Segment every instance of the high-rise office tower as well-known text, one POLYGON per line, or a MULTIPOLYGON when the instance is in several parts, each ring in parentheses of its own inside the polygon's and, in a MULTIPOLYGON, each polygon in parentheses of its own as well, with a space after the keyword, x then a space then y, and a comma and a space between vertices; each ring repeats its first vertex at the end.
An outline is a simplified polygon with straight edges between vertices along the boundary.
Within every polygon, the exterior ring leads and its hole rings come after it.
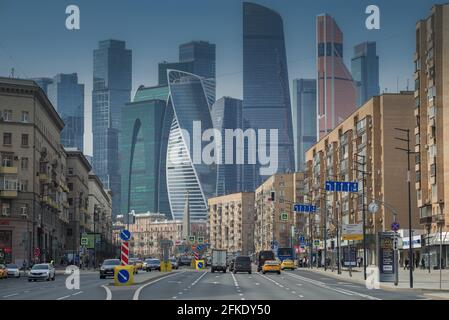
MULTIPOLYGON (((167 70, 177 70, 190 73, 209 79, 215 79, 216 75, 216 45, 205 41, 192 41, 179 45, 179 62, 163 62, 159 64, 159 85, 168 85, 167 76, 167 70)), ((215 85, 214 88, 214 94, 213 98, 215 98, 215 85)))
POLYGON ((168 112, 172 111, 171 124, 167 149, 166 170, 167 188, 171 211, 174 220, 183 220, 187 192, 190 205, 190 216, 192 221, 206 220, 208 214, 207 205, 208 198, 214 195, 216 190, 216 165, 206 163, 202 157, 202 151, 210 142, 202 141, 201 135, 206 130, 213 128, 211 114, 213 83, 205 79, 189 73, 175 70, 168 70, 169 88, 168 112))
POLYGON ((122 106, 122 113, 119 152, 121 156, 120 172, 121 180, 121 215, 132 211, 139 212, 159 212, 165 214, 169 220, 171 216, 166 188, 165 175, 159 174, 165 170, 166 150, 166 143, 164 139, 168 136, 168 132, 164 132, 164 122, 168 93, 168 87, 145 87, 141 86, 137 91, 133 102, 122 106))
MULTIPOLYGON (((449 4, 433 6, 429 16, 417 22, 416 27, 416 51, 414 56, 415 70, 415 105, 414 114, 416 118, 415 132, 410 132, 416 154, 415 160, 416 164, 415 168, 417 201, 420 222, 427 231, 430 246, 426 249, 430 260, 426 262, 426 266, 440 266, 440 231, 448 232, 449 209, 449 96, 449 4)), ((442 259, 443 267, 447 264, 447 259, 445 254, 442 259)))
POLYGON ((79 84, 77 73, 71 74, 59 74, 54 77, 52 83, 48 84, 47 89, 47 95, 66 125, 61 133, 61 142, 65 148, 76 148, 83 153, 84 125, 84 84, 79 84))
MULTIPOLYGON (((243 2, 243 113, 244 129, 278 129, 278 145, 270 148, 277 148, 278 160, 278 172, 294 171, 295 167, 290 98, 284 35, 282 18, 279 14, 258 4, 243 2)), ((243 191, 253 191, 267 176, 260 176, 260 165, 256 163, 255 165, 244 164, 244 182, 243 191)), ((249 154, 253 153, 256 146, 249 146, 245 145, 245 163, 249 154)), ((267 150, 270 150, 269 138, 267 133, 267 150)))
POLYGON ((51 78, 42 77, 40 78, 33 78, 29 79, 32 80, 43 90, 46 95, 47 93, 47 91, 48 85, 52 83, 53 81, 53 79, 51 78))
POLYGON ((105 187, 112 190, 113 198, 113 212, 115 216, 120 209, 120 186, 119 165, 118 142, 120 126, 121 108, 130 101, 131 88, 132 82, 132 51, 125 48, 125 42, 116 40, 99 41, 99 48, 94 51, 93 89, 92 94, 92 111, 93 155, 93 165, 95 173, 99 176, 105 187))
POLYGON ((220 131, 222 139, 221 158, 220 163, 217 167, 217 182, 216 195, 219 196, 241 191, 242 185, 242 165, 237 163, 237 144, 235 143, 230 144, 230 141, 225 140, 226 134, 226 130, 231 130, 242 129, 242 100, 229 97, 222 97, 215 102, 212 108, 212 119, 214 128, 220 131), (229 158, 232 152, 232 163, 226 163, 226 153, 229 158))
POLYGON ((311 146, 317 142, 317 133, 316 126, 317 122, 316 117, 316 79, 293 79, 293 86, 292 116, 293 124, 293 132, 295 151, 295 159, 296 171, 300 171, 304 170, 305 153, 311 146))
POLYGON ((343 58, 343 34, 333 18, 329 15, 323 14, 318 16, 316 21, 317 39, 317 125, 317 136, 320 138, 327 134, 352 113, 356 108, 356 88, 351 75, 344 63, 343 58))
POLYGON ((378 96, 380 92, 379 81, 379 58, 376 53, 376 42, 364 42, 354 46, 354 55, 351 61, 351 73, 357 89, 357 106, 359 107, 374 96, 378 96))

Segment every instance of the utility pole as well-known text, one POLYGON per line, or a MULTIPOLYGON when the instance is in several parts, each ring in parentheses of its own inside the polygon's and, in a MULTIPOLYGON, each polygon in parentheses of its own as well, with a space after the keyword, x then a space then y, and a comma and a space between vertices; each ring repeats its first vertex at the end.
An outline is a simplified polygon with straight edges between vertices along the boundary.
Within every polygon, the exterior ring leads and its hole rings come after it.
POLYGON ((411 172, 410 155, 416 152, 411 152, 410 147, 410 129, 395 128, 395 130, 400 131, 406 133, 407 137, 406 139, 402 138, 395 137, 395 139, 406 142, 407 144, 407 149, 397 147, 394 149, 400 150, 406 152, 407 156, 407 172, 408 194, 408 207, 409 229, 409 259, 411 267, 410 268, 409 280, 410 282, 410 288, 413 288, 413 267, 414 263, 413 258, 413 243, 412 239, 413 239, 412 223, 411 200, 411 172))

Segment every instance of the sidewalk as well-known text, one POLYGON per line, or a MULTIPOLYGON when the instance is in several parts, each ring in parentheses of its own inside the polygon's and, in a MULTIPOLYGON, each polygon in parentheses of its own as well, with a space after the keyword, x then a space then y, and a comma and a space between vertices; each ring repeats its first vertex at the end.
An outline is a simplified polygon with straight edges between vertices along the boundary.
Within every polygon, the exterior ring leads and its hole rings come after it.
MULTIPOLYGON (((437 295, 443 299, 449 299, 449 270, 442 270, 442 280, 441 284, 442 292, 439 288, 439 277, 440 273, 439 270, 431 270, 430 274, 427 270, 414 270, 413 275, 413 289, 410 289, 409 274, 409 270, 404 270, 402 267, 399 271, 399 281, 396 287, 393 282, 381 282, 380 285, 381 289, 391 290, 398 289, 420 290, 431 295, 437 295)), ((349 274, 349 269, 345 268, 342 271, 340 275, 338 275, 336 267, 333 272, 329 268, 325 272, 323 267, 318 269, 316 268, 311 269, 309 268, 301 268, 298 270, 305 270, 323 274, 339 279, 365 284, 363 268, 352 268, 352 278, 349 274)))

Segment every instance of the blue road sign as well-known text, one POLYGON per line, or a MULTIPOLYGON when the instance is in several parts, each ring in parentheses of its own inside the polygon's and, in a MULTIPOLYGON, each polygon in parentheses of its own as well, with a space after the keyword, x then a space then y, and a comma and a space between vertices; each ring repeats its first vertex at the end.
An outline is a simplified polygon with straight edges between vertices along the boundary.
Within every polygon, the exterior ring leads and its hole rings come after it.
POLYGON ((127 241, 131 238, 131 234, 129 230, 128 230, 125 229, 120 232, 120 237, 122 241, 127 241))
POLYGON ((130 276, 129 272, 126 270, 120 270, 118 273, 118 274, 117 278, 120 283, 125 283, 129 280, 130 276))
POLYGON ((325 190, 327 191, 346 192, 358 192, 358 182, 348 182, 330 181, 326 181, 325 186, 325 190))
POLYGON ((203 248, 203 246, 201 245, 199 245, 196 247, 198 251, 201 251, 203 248))
POLYGON ((398 222, 393 222, 391 226, 391 229, 394 231, 398 231, 400 228, 400 226, 398 222))
POLYGON ((299 239, 301 245, 304 245, 305 241, 305 237, 304 236, 300 236, 299 239))
POLYGON ((197 266, 198 264, 198 268, 202 269, 203 267, 203 263, 202 262, 198 262, 197 266))
POLYGON ((316 206, 308 204, 295 204, 294 207, 294 211, 296 212, 307 213, 311 212, 312 213, 316 212, 316 206))

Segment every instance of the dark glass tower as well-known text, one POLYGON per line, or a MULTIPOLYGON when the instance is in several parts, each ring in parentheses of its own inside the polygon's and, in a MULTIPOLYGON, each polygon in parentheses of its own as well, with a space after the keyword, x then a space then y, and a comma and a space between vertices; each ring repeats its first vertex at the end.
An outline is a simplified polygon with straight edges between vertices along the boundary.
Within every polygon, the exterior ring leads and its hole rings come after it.
POLYGON ((168 94, 168 87, 140 87, 135 95, 134 102, 126 104, 122 109, 122 120, 119 149, 121 160, 120 170, 121 176, 121 214, 127 213, 133 210, 138 213, 149 212, 158 212, 166 214, 171 220, 171 216, 166 188, 166 180, 157 173, 165 170, 165 163, 167 150, 163 138, 168 136, 168 132, 163 132, 164 128, 163 124, 166 111, 166 106, 168 94))
POLYGON ((231 152, 225 148, 225 133, 226 129, 234 130, 238 129, 242 129, 243 124, 242 119, 242 100, 236 99, 229 97, 222 97, 213 104, 212 111, 212 119, 214 128, 221 132, 222 142, 221 163, 217 167, 217 180, 216 195, 219 196, 233 193, 241 191, 242 187, 242 164, 237 164, 236 155, 236 143, 232 143, 233 150, 232 148, 233 159, 232 164, 226 164, 225 152, 231 152))
POLYGON ((354 47, 354 56, 351 61, 351 72, 357 88, 357 106, 361 106, 374 96, 378 96, 380 92, 379 81, 379 58, 376 53, 376 42, 364 42, 354 47))
POLYGON ((61 142, 65 148, 76 148, 82 152, 83 152, 84 124, 84 84, 79 84, 77 74, 59 74, 55 76, 52 82, 47 85, 47 95, 66 125, 61 133, 61 142))
MULTIPOLYGON (((159 64, 159 85, 168 85, 167 76, 167 70, 179 70, 197 75, 207 79, 215 79, 216 75, 216 46, 206 41, 193 41, 179 45, 179 62, 163 62, 159 64)), ((214 88, 214 94, 213 98, 215 98, 215 85, 214 88)))
MULTIPOLYGON (((252 3, 244 2, 243 7, 243 116, 245 129, 249 128, 256 129, 278 129, 278 172, 293 172, 295 167, 290 98, 286 55, 284 39, 283 22, 279 14, 265 7, 252 3)), ((266 177, 260 176, 259 165, 244 165, 244 191, 253 191, 266 177)), ((247 148, 246 153, 252 151, 247 148)))
POLYGON ((121 109, 130 99, 132 81, 131 77, 132 71, 132 51, 125 48, 125 42, 114 40, 107 40, 99 42, 99 48, 94 51, 93 91, 92 92, 92 109, 93 115, 92 119, 93 145, 93 165, 95 173, 99 176, 105 187, 111 189, 113 194, 113 212, 115 216, 120 209, 120 185, 118 143, 120 125, 121 109))
POLYGON ((293 82, 293 90, 292 113, 295 153, 296 171, 304 171, 305 152, 317 141, 317 131, 316 126, 317 122, 316 113, 316 79, 295 79, 293 82))

